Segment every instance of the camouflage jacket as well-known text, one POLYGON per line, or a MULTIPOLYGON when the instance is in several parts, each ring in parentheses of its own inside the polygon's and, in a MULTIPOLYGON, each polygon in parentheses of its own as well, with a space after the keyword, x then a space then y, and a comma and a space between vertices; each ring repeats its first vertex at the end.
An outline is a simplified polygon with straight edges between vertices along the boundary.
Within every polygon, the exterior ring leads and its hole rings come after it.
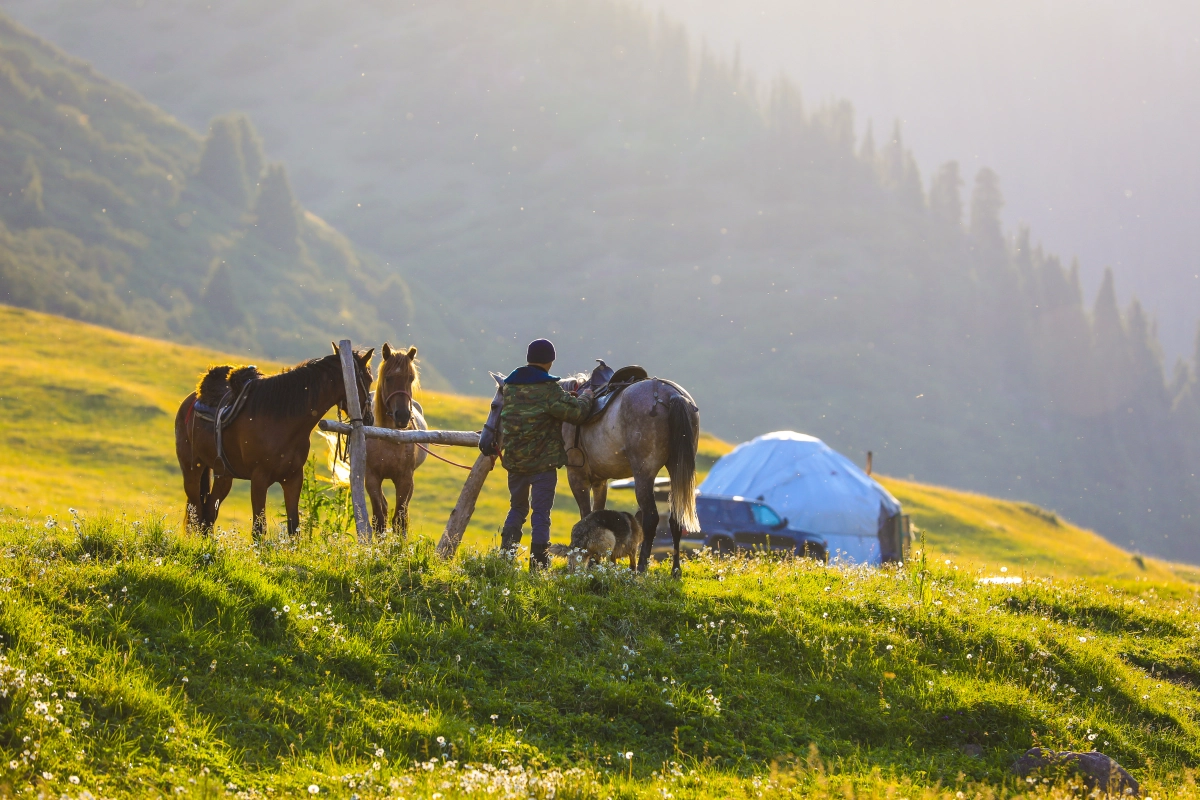
POLYGON ((592 405, 591 397, 574 397, 552 380, 534 383, 511 383, 504 386, 504 404, 501 413, 503 464, 510 473, 533 474, 557 469, 565 465, 567 461, 561 426, 565 422, 577 424, 587 417, 592 405))

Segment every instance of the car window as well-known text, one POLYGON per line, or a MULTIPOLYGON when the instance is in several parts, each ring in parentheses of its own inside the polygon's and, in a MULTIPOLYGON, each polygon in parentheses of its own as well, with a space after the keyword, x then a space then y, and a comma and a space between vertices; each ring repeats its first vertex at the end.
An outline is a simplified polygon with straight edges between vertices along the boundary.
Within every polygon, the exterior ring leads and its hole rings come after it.
POLYGON ((782 521, 778 515, 768 506, 761 504, 753 504, 752 509, 753 515, 756 522, 761 525, 772 527, 776 527, 781 525, 782 521))
POLYGON ((733 527, 748 525, 753 523, 753 518, 748 503, 736 501, 727 501, 722 504, 723 508, 722 521, 727 525, 733 527))
POLYGON ((702 530, 710 530, 720 526, 719 515, 719 505, 716 501, 710 500, 702 500, 698 499, 696 505, 697 514, 700 524, 702 530))

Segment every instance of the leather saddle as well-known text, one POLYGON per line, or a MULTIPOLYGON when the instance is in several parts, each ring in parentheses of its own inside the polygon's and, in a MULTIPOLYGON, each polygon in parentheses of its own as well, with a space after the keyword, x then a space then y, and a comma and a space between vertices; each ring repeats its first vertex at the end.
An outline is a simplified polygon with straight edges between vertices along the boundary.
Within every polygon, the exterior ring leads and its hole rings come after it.
POLYGON ((635 383, 648 379, 649 375, 645 369, 635 364, 614 370, 601 359, 597 359, 598 365, 592 372, 588 379, 580 388, 582 389, 591 388, 594 399, 592 411, 582 424, 586 426, 601 417, 614 398, 618 396, 622 391, 635 383))
POLYGON ((207 395, 208 403, 202 402, 199 396, 193 403, 193 414, 198 418, 213 425, 215 434, 215 444, 218 456, 226 471, 234 478, 243 479, 233 468, 227 457, 223 443, 223 431, 233 422, 243 409, 249 397, 249 387, 263 375, 252 365, 231 371, 229 367, 220 367, 209 374, 218 379, 225 379, 227 387, 217 403, 212 403, 210 392, 213 388, 211 384, 202 386, 201 398, 207 395))

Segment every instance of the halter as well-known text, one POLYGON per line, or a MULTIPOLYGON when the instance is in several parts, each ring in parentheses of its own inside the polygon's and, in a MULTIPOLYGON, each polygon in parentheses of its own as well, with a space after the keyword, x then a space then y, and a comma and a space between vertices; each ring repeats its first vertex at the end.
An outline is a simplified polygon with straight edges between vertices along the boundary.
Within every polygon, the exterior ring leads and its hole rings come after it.
MULTIPOLYGON (((411 425, 412 405, 412 395, 408 390, 398 389, 389 393, 382 401, 382 406, 385 410, 390 408, 390 402, 394 397, 399 396, 407 398, 407 403, 410 415, 410 423, 411 425)), ((396 420, 396 413, 388 409, 387 412, 392 418, 394 423, 396 420)))

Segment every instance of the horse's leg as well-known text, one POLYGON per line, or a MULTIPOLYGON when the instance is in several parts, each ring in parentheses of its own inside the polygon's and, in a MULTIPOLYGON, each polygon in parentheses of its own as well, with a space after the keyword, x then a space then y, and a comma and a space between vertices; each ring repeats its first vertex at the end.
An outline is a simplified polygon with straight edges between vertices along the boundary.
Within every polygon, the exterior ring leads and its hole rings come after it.
POLYGON ((680 544, 682 533, 682 526, 672 512, 668 519, 673 541, 673 554, 672 577, 677 579, 681 577, 680 552, 680 544))
POLYGON ((372 507, 372 527, 376 533, 382 534, 387 520, 388 508, 386 497, 383 490, 383 476, 374 470, 368 468, 365 478, 365 485, 372 507))
POLYGON ((289 538, 297 536, 300 528, 299 513, 299 505, 304 479, 303 469, 280 481, 283 492, 287 517, 287 526, 289 538))
POLYGON ((253 519, 252 524, 252 538, 255 543, 260 543, 266 526, 266 502, 269 483, 255 475, 251 480, 251 498, 253 519))
POLYGON ((607 496, 608 484, 607 480, 601 480, 591 486, 592 497, 592 511, 605 509, 607 496))
POLYGON ((659 520, 659 515, 654 496, 654 487, 655 473, 644 474, 640 473, 635 476, 635 495, 641 514, 643 530, 643 537, 638 565, 638 572, 644 573, 647 569, 659 520))
POLYGON ((233 479, 227 475, 213 475, 212 484, 203 507, 204 521, 206 532, 210 532, 218 518, 220 506, 231 490, 233 479))
POLYGON ((204 508, 201 499, 201 482, 204 478, 203 468, 181 459, 180 463, 186 499, 185 523, 187 530, 203 529, 204 508))
POLYGON ((567 472, 569 485, 579 508, 581 520, 593 511, 590 493, 591 488, 584 473, 584 468, 574 467, 568 467, 567 472))
POLYGON ((396 489, 396 506, 392 522, 393 532, 403 541, 408 532, 408 517, 409 505, 415 489, 415 484, 413 470, 406 471, 402 470, 399 477, 394 481, 396 489))

